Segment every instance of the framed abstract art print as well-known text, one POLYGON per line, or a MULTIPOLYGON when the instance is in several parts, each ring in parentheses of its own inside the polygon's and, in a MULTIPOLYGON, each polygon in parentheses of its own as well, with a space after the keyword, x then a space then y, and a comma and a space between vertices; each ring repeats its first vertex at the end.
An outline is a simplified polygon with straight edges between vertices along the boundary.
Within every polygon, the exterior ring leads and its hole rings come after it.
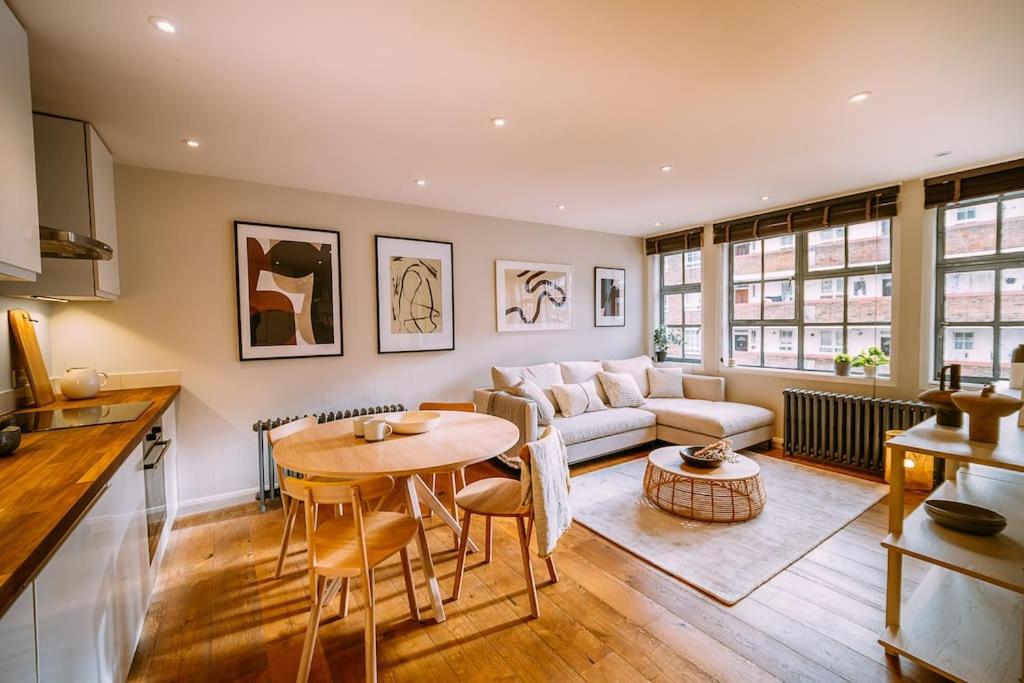
POLYGON ((453 245, 449 242, 382 236, 376 237, 377 310, 378 353, 453 350, 455 341, 454 322, 453 245))
POLYGON ((595 300, 594 323, 596 327, 616 327, 625 325, 625 268, 594 267, 594 282, 595 300))
POLYGON ((496 264, 496 291, 497 331, 502 332, 568 330, 573 327, 572 266, 568 265, 498 260, 496 264))

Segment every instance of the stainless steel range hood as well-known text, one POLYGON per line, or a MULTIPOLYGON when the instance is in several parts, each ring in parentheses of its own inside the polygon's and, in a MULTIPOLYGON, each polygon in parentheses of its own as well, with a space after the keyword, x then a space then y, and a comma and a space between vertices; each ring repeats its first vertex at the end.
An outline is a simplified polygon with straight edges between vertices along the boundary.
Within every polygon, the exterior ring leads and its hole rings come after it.
POLYGON ((105 243, 88 236, 70 231, 61 230, 40 226, 39 232, 41 256, 45 258, 56 258, 82 260, 106 261, 112 259, 114 254, 113 249, 105 243))

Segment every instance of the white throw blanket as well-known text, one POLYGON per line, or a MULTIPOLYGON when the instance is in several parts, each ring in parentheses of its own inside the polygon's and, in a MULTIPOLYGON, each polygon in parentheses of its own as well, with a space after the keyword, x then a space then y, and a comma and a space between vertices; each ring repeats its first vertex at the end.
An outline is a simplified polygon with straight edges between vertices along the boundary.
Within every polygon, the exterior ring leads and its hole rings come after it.
POLYGON ((524 459, 521 471, 521 501, 524 506, 532 505, 534 514, 538 555, 545 558, 552 553, 559 539, 569 528, 572 522, 572 515, 569 499, 570 479, 566 448, 558 430, 549 426, 544 431, 539 440, 527 444, 530 452, 529 464, 524 459))

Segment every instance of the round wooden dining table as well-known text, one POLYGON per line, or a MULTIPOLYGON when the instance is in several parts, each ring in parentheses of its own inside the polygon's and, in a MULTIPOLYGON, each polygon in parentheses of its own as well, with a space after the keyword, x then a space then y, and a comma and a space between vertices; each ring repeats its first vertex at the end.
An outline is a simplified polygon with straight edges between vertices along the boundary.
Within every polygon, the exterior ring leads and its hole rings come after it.
POLYGON ((514 424, 504 419, 477 413, 442 411, 441 423, 429 432, 413 435, 391 435, 379 442, 370 442, 353 434, 353 420, 347 419, 319 424, 282 439, 274 446, 273 455, 279 466, 305 475, 355 479, 385 475, 396 477, 396 490, 402 495, 409 513, 419 521, 417 540, 422 565, 436 621, 445 621, 445 614, 420 509, 421 500, 457 534, 461 534, 461 526, 423 481, 419 475, 450 471, 489 459, 510 449, 519 441, 519 430, 514 424))

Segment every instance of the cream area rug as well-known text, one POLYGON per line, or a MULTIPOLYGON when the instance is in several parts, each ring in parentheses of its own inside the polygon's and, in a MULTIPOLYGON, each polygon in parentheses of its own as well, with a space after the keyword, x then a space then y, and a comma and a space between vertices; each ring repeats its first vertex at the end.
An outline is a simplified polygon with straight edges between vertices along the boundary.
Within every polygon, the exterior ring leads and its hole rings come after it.
POLYGON ((885 496, 889 486, 752 453, 743 453, 760 463, 767 500, 763 512, 751 521, 729 524, 690 521, 659 510, 645 498, 642 485, 647 457, 579 476, 572 479, 571 498, 574 520, 634 554, 726 604, 734 604, 820 544, 885 496))

